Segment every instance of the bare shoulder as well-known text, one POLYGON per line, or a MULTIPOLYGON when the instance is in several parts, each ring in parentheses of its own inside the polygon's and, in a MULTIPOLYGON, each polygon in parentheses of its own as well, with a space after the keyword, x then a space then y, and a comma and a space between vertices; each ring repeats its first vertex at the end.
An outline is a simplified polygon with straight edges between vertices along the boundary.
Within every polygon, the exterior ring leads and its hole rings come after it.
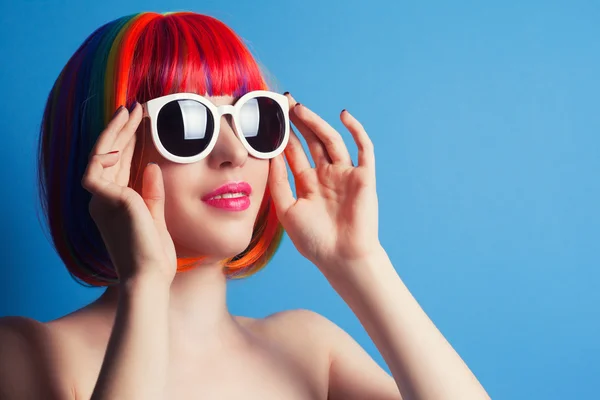
POLYGON ((69 392, 61 383, 61 377, 56 375, 58 370, 55 355, 52 349, 50 331, 47 325, 33 319, 21 317, 2 317, 0 321, 0 399, 35 399, 39 398, 58 399, 72 398, 69 392))
POLYGON ((315 365, 315 360, 321 360, 316 364, 324 367, 320 372, 326 380, 328 398, 334 400, 371 399, 402 400, 398 388, 392 377, 380 366, 373 359, 347 332, 325 317, 317 313, 306 310, 292 310, 273 314, 262 320, 257 320, 256 324, 267 333, 270 338, 277 340, 292 349, 293 353, 310 365, 315 365))
POLYGON ((304 309, 294 309, 275 313, 261 319, 246 320, 245 324, 258 336, 275 346, 296 361, 321 374, 328 379, 332 358, 332 353, 335 349, 335 342, 346 333, 330 320, 316 312, 304 309))
POLYGON ((42 333, 45 329, 45 324, 30 318, 14 316, 9 316, 0 318, 0 334, 4 339, 8 339, 9 337, 24 336, 30 337, 30 336, 42 333))
POLYGON ((279 312, 260 319, 245 319, 239 320, 260 342, 270 355, 278 360, 278 364, 289 371, 295 380, 302 381, 305 386, 314 388, 315 397, 326 399, 329 387, 330 357, 330 341, 327 332, 331 328, 328 320, 317 313, 307 310, 299 309, 279 312))
POLYGON ((313 311, 302 309, 295 309, 278 312, 270 315, 262 319, 255 320, 251 323, 255 329, 260 330, 271 337, 299 343, 307 343, 311 346, 322 351, 329 351, 332 343, 336 336, 341 334, 341 329, 331 321, 325 317, 313 311))
POLYGON ((305 329, 309 330, 322 329, 332 325, 333 323, 323 316, 313 311, 305 309, 295 309, 291 310, 287 310, 278 312, 271 314, 264 318, 256 321, 259 321, 266 326, 281 327, 295 326, 299 324, 303 325, 305 329))

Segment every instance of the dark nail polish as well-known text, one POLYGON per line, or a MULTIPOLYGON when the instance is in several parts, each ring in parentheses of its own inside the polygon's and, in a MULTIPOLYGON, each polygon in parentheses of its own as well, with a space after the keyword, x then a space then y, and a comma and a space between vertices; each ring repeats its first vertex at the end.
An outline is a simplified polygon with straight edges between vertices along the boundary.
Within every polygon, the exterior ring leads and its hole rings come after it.
POLYGON ((131 106, 129 109, 129 112, 132 112, 134 110, 138 103, 136 100, 131 106))
POLYGON ((125 107, 121 105, 115 112, 113 116, 113 118, 125 107))
POLYGON ((343 113, 347 111, 348 110, 344 109, 340 112, 343 113))
POLYGON ((299 102, 295 104, 295 107, 301 106, 301 102, 300 104, 299 102))
POLYGON ((286 91, 286 92, 283 93, 283 95, 287 95, 290 93, 286 91))

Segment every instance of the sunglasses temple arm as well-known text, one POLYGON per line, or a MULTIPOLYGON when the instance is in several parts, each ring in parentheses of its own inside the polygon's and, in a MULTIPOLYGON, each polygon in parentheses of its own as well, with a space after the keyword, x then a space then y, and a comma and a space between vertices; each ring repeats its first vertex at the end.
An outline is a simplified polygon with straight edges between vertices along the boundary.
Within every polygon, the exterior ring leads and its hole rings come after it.
POLYGON ((142 118, 150 117, 149 116, 147 108, 147 104, 145 102, 143 105, 142 103, 142 107, 143 113, 142 118))

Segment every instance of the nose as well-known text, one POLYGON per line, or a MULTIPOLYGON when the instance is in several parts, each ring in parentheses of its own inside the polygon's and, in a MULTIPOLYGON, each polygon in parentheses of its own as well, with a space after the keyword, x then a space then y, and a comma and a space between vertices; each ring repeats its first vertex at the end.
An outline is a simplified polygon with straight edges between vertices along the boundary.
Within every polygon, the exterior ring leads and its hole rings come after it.
POLYGON ((216 169, 229 167, 233 168, 242 166, 248 158, 248 153, 247 151, 237 136, 233 128, 232 120, 230 115, 223 115, 221 118, 219 136, 215 145, 208 157, 208 162, 211 167, 216 169))

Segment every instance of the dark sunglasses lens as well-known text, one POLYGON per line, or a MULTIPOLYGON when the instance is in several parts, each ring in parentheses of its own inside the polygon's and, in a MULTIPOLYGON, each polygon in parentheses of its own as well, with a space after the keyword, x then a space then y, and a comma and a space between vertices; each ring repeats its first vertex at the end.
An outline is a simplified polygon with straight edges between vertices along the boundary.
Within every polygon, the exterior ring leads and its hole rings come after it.
POLYGON ((266 97, 255 97, 245 102, 242 107, 239 118, 241 126, 239 128, 251 147, 257 151, 263 153, 269 153, 279 148, 283 141, 285 129, 285 120, 284 113, 280 105, 273 99, 266 97))
POLYGON ((211 112, 200 102, 193 100, 184 99, 171 101, 162 107, 157 117, 157 130, 159 139, 167 151, 174 155, 181 157, 191 157, 199 154, 207 148, 212 138, 214 129, 214 120, 211 112))

